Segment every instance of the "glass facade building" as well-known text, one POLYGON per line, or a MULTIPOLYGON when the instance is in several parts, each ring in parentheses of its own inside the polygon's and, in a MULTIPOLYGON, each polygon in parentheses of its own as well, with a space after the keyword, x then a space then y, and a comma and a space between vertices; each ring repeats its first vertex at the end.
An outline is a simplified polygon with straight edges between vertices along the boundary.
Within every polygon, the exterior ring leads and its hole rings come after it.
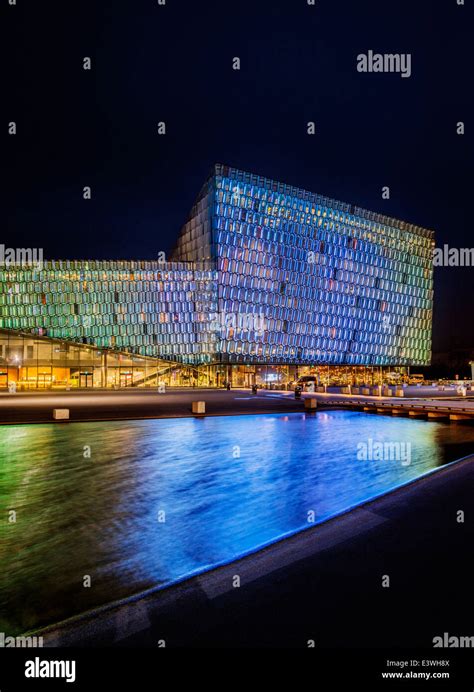
MULTIPOLYGON (((258 372, 266 372, 263 381, 285 382, 295 366, 349 368, 424 365, 430 364, 433 297, 433 264, 434 232, 229 167, 216 165, 201 191, 178 238, 170 262, 124 261, 49 261, 40 267, 0 266, 0 328, 3 334, 54 340, 73 348, 98 350, 110 360, 115 355, 155 360, 156 377, 118 378, 119 386, 155 384, 161 364, 174 363, 194 373, 187 382, 217 384, 232 375, 235 384, 247 385, 258 380, 258 372)), ((110 387, 109 366, 103 365, 95 381, 110 387)), ((70 381, 71 368, 59 380, 70 381)), ((0 364, 8 359, 0 352, 0 364)))
POLYGON ((213 335, 209 327, 211 313, 216 310, 217 273, 175 263, 106 261, 52 261, 43 263, 41 269, 18 267, 5 268, 0 273, 0 328, 14 330, 106 348, 121 350, 136 354, 191 364, 210 362, 215 346, 212 341, 213 335))

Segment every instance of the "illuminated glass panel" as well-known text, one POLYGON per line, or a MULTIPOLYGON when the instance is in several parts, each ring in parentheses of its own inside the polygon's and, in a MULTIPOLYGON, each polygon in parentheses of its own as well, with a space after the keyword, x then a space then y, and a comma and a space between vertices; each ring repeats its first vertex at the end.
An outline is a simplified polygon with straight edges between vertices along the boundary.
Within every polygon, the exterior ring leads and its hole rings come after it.
POLYGON ((424 365, 430 363, 433 298, 433 232, 350 205, 218 164, 204 185, 177 240, 171 263, 107 261, 49 261, 40 268, 0 267, 0 328, 191 364, 219 362, 238 363, 384 365, 424 365))

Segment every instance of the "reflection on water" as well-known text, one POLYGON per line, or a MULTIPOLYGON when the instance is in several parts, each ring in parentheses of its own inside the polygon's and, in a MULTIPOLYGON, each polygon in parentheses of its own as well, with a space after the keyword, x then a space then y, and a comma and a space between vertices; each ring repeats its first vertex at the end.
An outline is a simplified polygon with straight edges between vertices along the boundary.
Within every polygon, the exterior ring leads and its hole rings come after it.
POLYGON ((329 411, 315 415, 292 414, 52 425, 8 426, 0 427, 0 503, 3 517, 0 530, 0 631, 13 634, 46 624, 154 586, 166 584, 204 568, 227 561, 287 534, 308 527, 308 512, 314 512, 318 522, 452 460, 474 451, 473 427, 386 417, 347 411, 329 411), (400 461, 358 461, 357 445, 371 440, 411 444, 411 465, 402 465, 400 461), (91 576, 91 588, 83 588, 84 576, 91 576), (10 523, 10 510, 16 511, 16 523, 10 523))

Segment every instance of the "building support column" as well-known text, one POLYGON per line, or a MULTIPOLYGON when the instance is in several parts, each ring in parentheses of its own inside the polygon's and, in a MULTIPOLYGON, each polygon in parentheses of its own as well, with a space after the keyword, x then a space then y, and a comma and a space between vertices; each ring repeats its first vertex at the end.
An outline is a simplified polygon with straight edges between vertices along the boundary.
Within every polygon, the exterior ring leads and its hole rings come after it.
POLYGON ((108 373, 107 358, 107 352, 105 351, 106 352, 102 352, 101 361, 102 359, 101 366, 101 386, 104 388, 108 387, 107 386, 108 373))

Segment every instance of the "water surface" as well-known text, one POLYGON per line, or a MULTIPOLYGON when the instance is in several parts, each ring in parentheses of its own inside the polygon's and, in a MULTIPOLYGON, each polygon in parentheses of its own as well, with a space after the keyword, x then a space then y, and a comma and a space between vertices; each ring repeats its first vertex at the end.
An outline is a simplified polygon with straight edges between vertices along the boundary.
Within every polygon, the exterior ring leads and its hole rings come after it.
POLYGON ((195 572, 228 561, 286 535, 309 527, 308 517, 320 521, 474 451, 474 427, 388 417, 348 411, 320 411, 317 415, 289 414, 88 423, 0 426, 0 505, 3 517, 0 530, 0 630, 10 635, 47 624, 155 586, 168 584, 195 572), (358 445, 369 440, 411 444, 411 464, 405 465, 395 459, 358 460, 358 445), (85 575, 91 576, 91 588, 83 588, 85 575), (16 511, 16 523, 9 523, 10 510, 16 511))

